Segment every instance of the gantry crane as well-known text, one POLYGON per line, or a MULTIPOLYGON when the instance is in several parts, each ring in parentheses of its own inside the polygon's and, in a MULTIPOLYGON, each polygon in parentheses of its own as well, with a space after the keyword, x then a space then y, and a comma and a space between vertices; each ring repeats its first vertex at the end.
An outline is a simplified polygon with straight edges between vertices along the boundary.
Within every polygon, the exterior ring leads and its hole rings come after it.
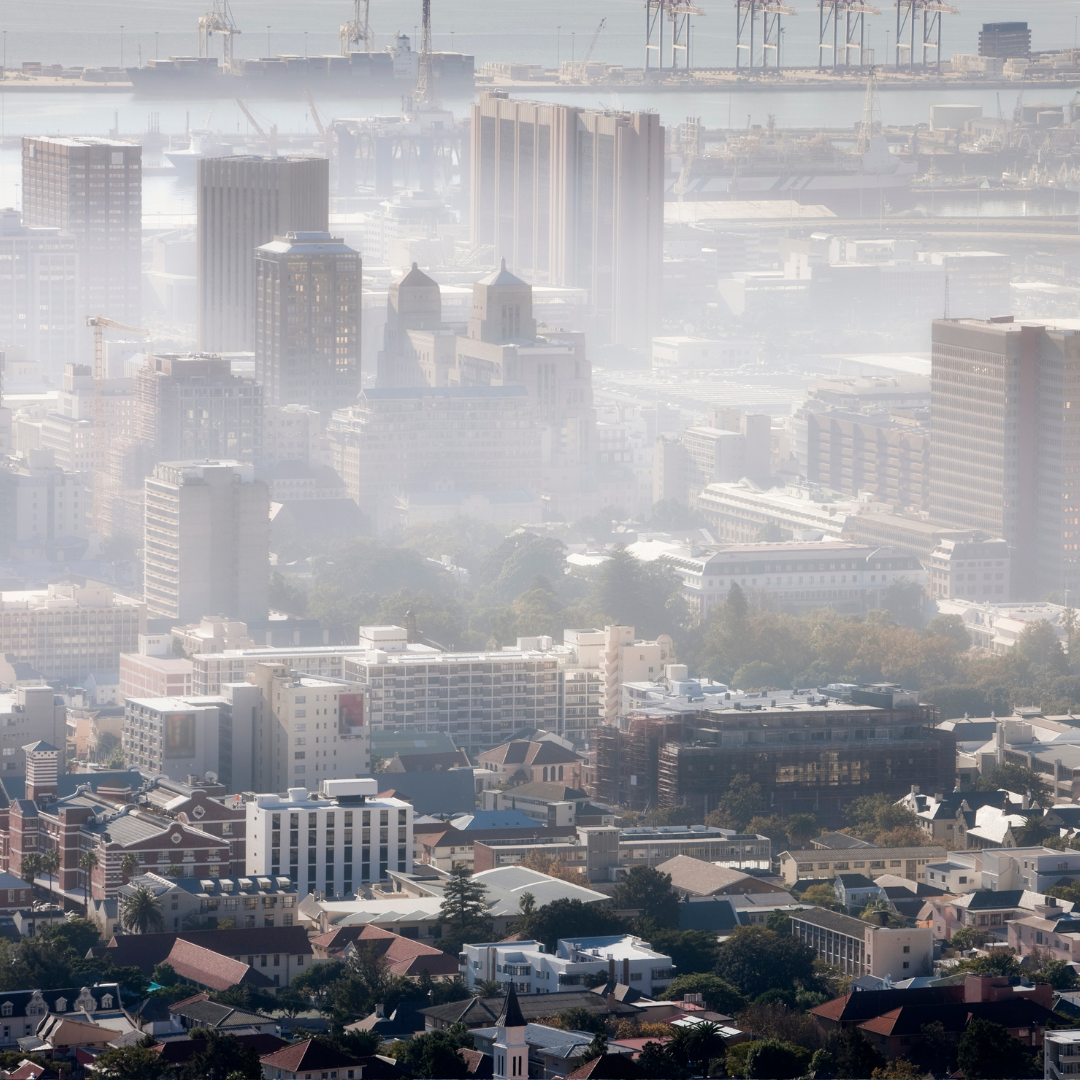
POLYGON ((414 105, 421 108, 434 106, 435 100, 434 76, 431 53, 431 0, 423 0, 422 9, 422 32, 418 71, 418 78, 414 94, 414 105))
POLYGON ((690 70, 690 16, 706 15, 705 11, 690 0, 646 0, 647 23, 646 28, 646 71, 650 70, 650 54, 656 52, 658 70, 662 70, 664 57, 663 24, 665 16, 671 23, 671 70, 678 69, 678 53, 683 53, 683 69, 690 70))
POLYGON ((231 72, 232 56, 232 36, 241 33, 233 18, 229 0, 213 0, 213 10, 200 16, 198 25, 199 33, 199 57, 209 57, 209 40, 215 33, 223 37, 223 69, 225 73, 231 72))
POLYGON ((100 531, 105 509, 103 485, 98 478, 105 473, 105 451, 106 441, 103 387, 106 374, 105 370, 103 333, 106 328, 116 329, 145 338, 150 334, 146 329, 133 327, 100 315, 87 317, 86 325, 94 331, 94 361, 93 376, 94 386, 92 448, 92 466, 94 473, 94 514, 100 531))
POLYGON ((927 53, 932 50, 935 56, 935 65, 940 69, 941 41, 941 16, 947 13, 958 14, 958 9, 943 0, 897 0, 896 57, 897 70, 901 67, 901 55, 906 50, 908 57, 908 68, 914 69, 916 44, 915 28, 919 12, 923 16, 921 64, 925 67, 927 63, 927 53))
POLYGON ((819 71, 825 66, 823 52, 832 49, 832 67, 834 71, 841 63, 846 67, 851 66, 851 51, 859 51, 859 67, 865 66, 865 15, 881 15, 880 10, 863 0, 819 0, 819 71), (842 14, 846 17, 844 45, 838 43, 839 23, 842 14), (828 44, 828 35, 831 24, 832 44, 828 44), (842 62, 840 58, 841 51, 843 56, 842 62))
POLYGON ((752 71, 754 65, 755 27, 759 14, 762 22, 760 68, 768 69, 768 53, 774 52, 777 70, 781 65, 781 15, 797 15, 796 11, 779 0, 736 0, 736 71, 741 70, 741 53, 746 50, 748 58, 747 68, 752 71))
POLYGON ((277 157, 277 148, 278 128, 276 124, 270 124, 269 134, 265 131, 241 99, 235 98, 236 103, 244 115, 255 130, 257 134, 267 142, 269 155, 272 158, 277 157))
POLYGON ((307 101, 312 117, 319 135, 323 143, 324 153, 328 158, 330 155, 330 149, 328 133, 320 117, 313 97, 309 89, 305 88, 303 92, 307 101))
POLYGON ((340 47, 341 55, 349 55, 354 46, 360 46, 363 52, 372 52, 374 48, 374 35, 370 28, 369 13, 370 0, 354 0, 354 18, 340 27, 340 47))

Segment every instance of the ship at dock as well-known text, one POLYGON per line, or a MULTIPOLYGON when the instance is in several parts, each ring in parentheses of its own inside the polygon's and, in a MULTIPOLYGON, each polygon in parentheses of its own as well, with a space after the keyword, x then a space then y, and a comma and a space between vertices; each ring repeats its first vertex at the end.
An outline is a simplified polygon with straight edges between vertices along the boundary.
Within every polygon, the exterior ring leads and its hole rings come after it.
MULTIPOLYGON (((393 45, 381 51, 351 52, 346 55, 301 56, 284 54, 260 59, 231 59, 227 68, 214 56, 176 56, 126 70, 136 93, 148 96, 247 97, 256 98, 295 97, 306 88, 315 93, 338 96, 384 96, 409 93, 417 79, 420 54, 412 49, 408 35, 398 34, 393 45)), ((440 94, 449 97, 471 94, 474 87, 474 57, 463 53, 431 52, 431 70, 440 94)))

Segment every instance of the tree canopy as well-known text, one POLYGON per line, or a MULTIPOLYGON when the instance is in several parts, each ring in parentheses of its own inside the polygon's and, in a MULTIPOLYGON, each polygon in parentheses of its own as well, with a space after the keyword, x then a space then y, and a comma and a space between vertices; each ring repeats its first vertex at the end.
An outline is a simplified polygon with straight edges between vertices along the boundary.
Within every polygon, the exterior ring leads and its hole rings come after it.
POLYGON ((753 998, 774 987, 787 988, 810 983, 814 977, 813 964, 815 954, 811 948, 789 935, 782 935, 761 926, 742 926, 736 928, 728 938, 720 944, 714 973, 733 986, 746 997, 753 998))

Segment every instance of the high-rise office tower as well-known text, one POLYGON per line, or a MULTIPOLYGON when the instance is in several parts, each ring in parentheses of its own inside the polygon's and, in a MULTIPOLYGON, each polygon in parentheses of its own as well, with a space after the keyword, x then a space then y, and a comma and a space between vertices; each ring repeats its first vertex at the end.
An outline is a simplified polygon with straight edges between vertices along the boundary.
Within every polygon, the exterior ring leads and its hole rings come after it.
POLYGON ((269 491, 266 484, 255 479, 253 465, 227 460, 161 462, 145 480, 144 589, 148 615, 187 624, 209 613, 219 613, 248 622, 265 619, 268 611, 269 491))
POLYGON ((931 402, 930 510, 932 521, 1007 539, 1012 553, 1011 588, 1015 599, 1027 599, 1076 588, 1080 580, 1080 339, 1074 331, 1034 322, 1017 322, 1010 317, 993 320, 935 320, 933 327, 931 402))
POLYGON ((359 253, 325 232, 291 232, 255 249, 256 296, 256 325, 255 344, 256 374, 269 404, 279 406, 294 404, 309 406, 325 413, 353 403, 360 389, 361 260, 359 253))
MULTIPOLYGON (((98 314, 137 326, 141 316, 141 287, 142 202, 141 147, 137 144, 98 138, 23 137, 22 145, 23 224, 33 227, 54 227, 75 240, 80 256, 80 298, 83 316, 98 314)), ((84 330, 84 347, 88 355, 92 341, 84 330)))
POLYGON ((144 481, 158 461, 222 458, 254 463, 261 461, 263 416, 263 387, 251 377, 232 375, 230 362, 214 356, 182 356, 155 353, 135 371, 130 437, 109 439, 95 509, 100 529, 109 536, 124 533, 137 535, 142 528, 144 481))
POLYGON ((199 320, 199 348, 211 352, 254 351, 255 345, 256 270, 255 249, 288 232, 326 232, 329 227, 329 160, 322 158, 270 158, 239 156, 203 159, 198 162, 198 217, 197 240, 199 320))
POLYGON ((84 302, 80 294, 79 252, 71 235, 61 235, 59 228, 30 228, 22 225, 17 210, 0 210, 0 342, 25 349, 25 359, 41 364, 41 373, 56 382, 70 358, 77 356, 86 332, 84 302))
POLYGON ((638 347, 652 337, 659 325, 662 268, 664 134, 657 114, 605 111, 510 99, 504 91, 489 91, 472 107, 471 244, 493 246, 496 258, 505 258, 512 271, 533 281, 588 289, 597 330, 616 342, 638 347))
MULTIPOLYGON (((397 387, 425 385, 426 380, 421 373, 418 362, 418 351, 410 335, 410 331, 438 332, 443 329, 442 318, 441 291, 439 285, 413 263, 412 268, 399 280, 391 283, 388 290, 386 321, 384 331, 384 346, 378 357, 377 385, 381 387, 397 387)), ((447 331, 448 343, 443 352, 453 355, 453 333, 447 331)))

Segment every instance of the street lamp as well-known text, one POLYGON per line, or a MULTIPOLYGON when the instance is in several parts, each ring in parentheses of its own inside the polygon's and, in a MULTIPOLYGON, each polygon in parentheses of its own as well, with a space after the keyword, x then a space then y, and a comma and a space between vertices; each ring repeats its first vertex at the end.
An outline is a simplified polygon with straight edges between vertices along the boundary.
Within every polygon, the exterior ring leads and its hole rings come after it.
POLYGON ((270 37, 271 26, 268 24, 266 28, 267 30, 267 58, 270 58, 271 54, 271 50, 270 37))
POLYGON ((556 71, 558 72, 561 66, 561 25, 557 25, 557 62, 556 71))
POLYGON ((120 67, 123 71, 124 63, 123 59, 124 41, 124 26, 122 23, 120 26, 120 67))
POLYGON ((158 58, 158 32, 155 31, 155 62, 158 58))

